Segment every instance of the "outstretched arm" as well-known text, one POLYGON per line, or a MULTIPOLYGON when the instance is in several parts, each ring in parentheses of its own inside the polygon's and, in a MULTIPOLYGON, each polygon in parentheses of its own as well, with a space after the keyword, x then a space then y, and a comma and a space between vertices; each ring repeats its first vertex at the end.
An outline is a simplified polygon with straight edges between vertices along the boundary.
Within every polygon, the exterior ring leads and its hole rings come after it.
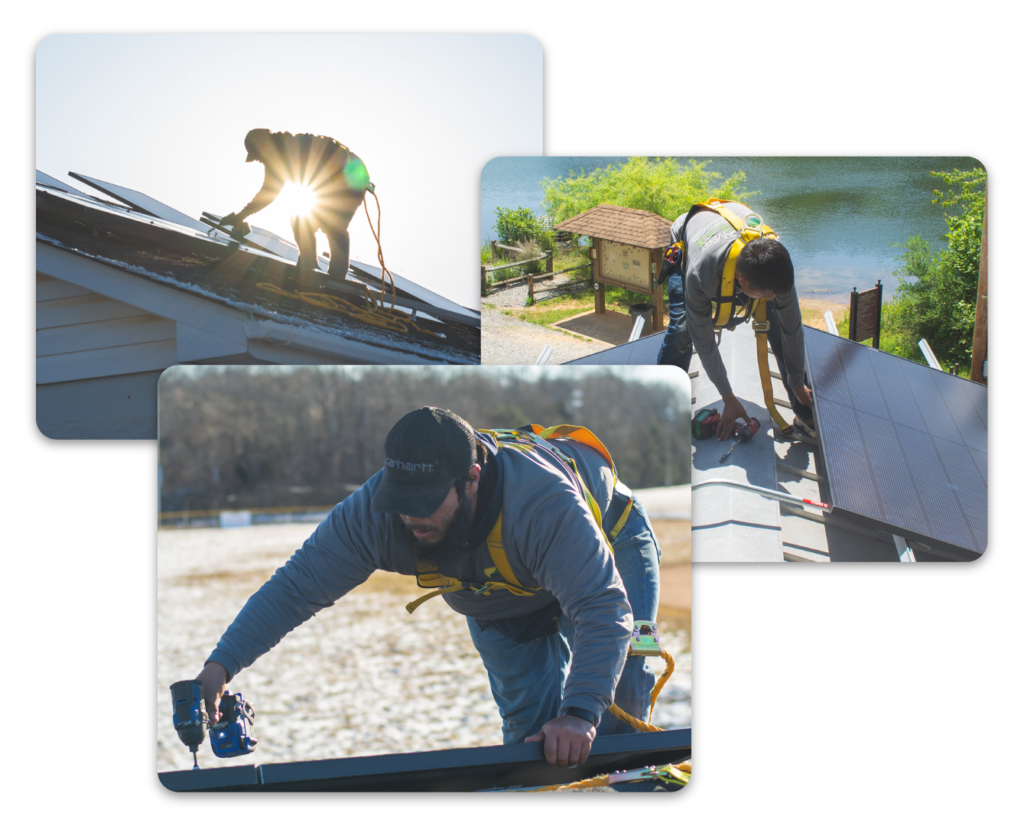
POLYGON ((284 186, 285 180, 274 175, 267 168, 263 185, 254 198, 242 209, 233 216, 240 220, 260 211, 271 204, 278 197, 284 186))

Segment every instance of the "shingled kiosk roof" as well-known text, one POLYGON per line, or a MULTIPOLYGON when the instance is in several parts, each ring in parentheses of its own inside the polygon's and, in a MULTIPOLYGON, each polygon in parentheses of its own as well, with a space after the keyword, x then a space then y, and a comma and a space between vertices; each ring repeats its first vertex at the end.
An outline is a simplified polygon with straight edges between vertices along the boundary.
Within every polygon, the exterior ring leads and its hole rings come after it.
POLYGON ((656 249, 671 245, 670 229, 672 222, 652 212, 607 204, 602 204, 556 225, 554 229, 630 245, 646 249, 656 249))

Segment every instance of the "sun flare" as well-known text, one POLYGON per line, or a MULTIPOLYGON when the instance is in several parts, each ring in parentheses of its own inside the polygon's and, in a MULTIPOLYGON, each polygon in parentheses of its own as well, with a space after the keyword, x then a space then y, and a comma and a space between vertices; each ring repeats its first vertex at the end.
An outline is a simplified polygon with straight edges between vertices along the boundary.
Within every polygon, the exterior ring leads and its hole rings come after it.
POLYGON ((316 196, 308 186, 287 182, 281 192, 278 201, 289 216, 305 216, 311 212, 316 202, 316 196))

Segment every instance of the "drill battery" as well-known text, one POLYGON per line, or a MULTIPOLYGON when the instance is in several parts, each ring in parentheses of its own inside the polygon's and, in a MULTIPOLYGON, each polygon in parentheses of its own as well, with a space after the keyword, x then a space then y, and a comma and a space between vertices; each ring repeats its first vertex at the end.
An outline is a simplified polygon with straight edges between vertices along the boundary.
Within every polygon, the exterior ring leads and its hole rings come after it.
POLYGON ((721 413, 713 408, 703 408, 696 413, 691 423, 691 434, 694 439, 702 440, 714 436, 721 418, 721 413))
POLYGON ((210 728, 210 738, 212 750, 217 757, 224 758, 234 757, 254 752, 257 742, 254 735, 255 712, 252 704, 244 698, 244 693, 224 694, 220 700, 219 709, 221 716, 220 721, 210 728))

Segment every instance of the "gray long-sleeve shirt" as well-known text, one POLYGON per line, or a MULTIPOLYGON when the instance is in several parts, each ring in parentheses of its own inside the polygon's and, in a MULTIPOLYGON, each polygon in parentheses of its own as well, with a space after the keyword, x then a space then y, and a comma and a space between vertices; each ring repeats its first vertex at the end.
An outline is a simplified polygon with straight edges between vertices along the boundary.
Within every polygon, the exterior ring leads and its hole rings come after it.
MULTIPOLYGON (((606 543, 590 512, 578 483, 555 468, 539 451, 502 450, 490 460, 502 463, 502 539, 510 566, 522 585, 544 589, 539 596, 519 597, 502 590, 486 596, 463 591, 442 596, 455 611, 481 619, 518 617, 532 612, 556 599, 575 628, 573 663, 563 694, 563 707, 577 706, 600 716, 610 705, 625 659, 633 622, 624 587, 606 543)), ((411 575, 416 573, 414 551, 403 529, 389 515, 371 511, 370 503, 383 478, 383 469, 336 507, 298 551, 247 602, 208 658, 223 665, 231 678, 279 642, 291 630, 336 601, 379 569, 411 575)), ((575 459, 581 475, 603 512, 612 498, 612 472, 597 451, 561 438, 555 442, 575 459)))
MULTIPOLYGON (((722 395, 732 391, 715 337, 712 304, 719 292, 725 262, 729 249, 740 234, 723 218, 713 211, 700 211, 694 215, 686 226, 686 239, 681 237, 685 214, 680 216, 671 227, 672 243, 684 240, 687 250, 687 266, 684 275, 687 330, 707 375, 722 395)), ((788 373, 797 381, 804 375, 804 349, 802 321, 795 284, 788 292, 776 294, 774 301, 778 312, 782 336, 784 356, 788 373)), ((730 202, 726 206, 741 217, 753 212, 745 205, 730 202)), ((739 292, 738 281, 734 288, 739 292)))

